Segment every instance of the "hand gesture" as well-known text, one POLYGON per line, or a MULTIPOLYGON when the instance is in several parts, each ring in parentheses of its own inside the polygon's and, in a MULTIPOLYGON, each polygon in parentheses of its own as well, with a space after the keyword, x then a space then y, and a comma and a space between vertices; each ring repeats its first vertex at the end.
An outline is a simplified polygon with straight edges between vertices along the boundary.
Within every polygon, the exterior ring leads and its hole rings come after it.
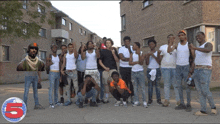
POLYGON ((64 71, 62 69, 61 74, 64 75, 65 75, 64 71))
POLYGON ((115 50, 113 48, 112 50, 112 54, 115 54, 115 50))
POLYGON ((93 77, 91 79, 92 83, 95 83, 95 81, 93 77))
POLYGON ((104 70, 108 72, 108 71, 111 69, 107 67, 107 68, 104 70))

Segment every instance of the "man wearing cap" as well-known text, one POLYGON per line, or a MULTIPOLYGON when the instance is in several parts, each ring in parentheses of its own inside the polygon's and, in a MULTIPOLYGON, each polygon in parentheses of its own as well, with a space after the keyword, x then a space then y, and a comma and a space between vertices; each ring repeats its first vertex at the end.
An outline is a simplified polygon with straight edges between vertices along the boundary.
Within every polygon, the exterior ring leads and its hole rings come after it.
POLYGON ((27 51, 28 55, 19 63, 17 67, 17 71, 26 71, 25 76, 25 86, 24 97, 24 101, 27 107, 27 102, 29 90, 30 85, 32 82, 34 98, 35 102, 35 106, 34 109, 44 109, 39 103, 38 99, 38 95, 37 84, 40 83, 41 79, 40 75, 40 71, 44 71, 45 70, 44 67, 45 66, 44 62, 37 57, 38 50, 38 46, 37 43, 33 43, 28 46, 28 50, 27 51), (39 80, 38 78, 39 75, 39 80))
POLYGON ((188 112, 190 112, 192 110, 190 102, 191 102, 191 91, 188 85, 186 85, 187 80, 188 76, 188 75, 192 73, 189 68, 190 68, 189 63, 190 53, 189 46, 187 46, 191 43, 188 43, 186 33, 184 30, 180 30, 182 31, 179 31, 178 36, 180 40, 180 41, 177 46, 174 42, 173 48, 172 46, 173 42, 170 42, 168 46, 167 52, 170 53, 171 53, 176 49, 177 56, 176 59, 176 79, 177 87, 179 94, 180 100, 180 104, 174 108, 177 110, 181 110, 184 109, 188 112), (183 91, 182 80, 184 80, 184 84, 186 88, 187 98, 187 105, 185 106, 183 95, 183 91))

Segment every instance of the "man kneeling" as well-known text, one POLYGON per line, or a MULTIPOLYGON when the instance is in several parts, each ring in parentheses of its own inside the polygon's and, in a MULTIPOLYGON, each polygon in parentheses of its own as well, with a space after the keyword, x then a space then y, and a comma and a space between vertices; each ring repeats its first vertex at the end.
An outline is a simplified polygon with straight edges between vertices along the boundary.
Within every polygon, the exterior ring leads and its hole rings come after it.
POLYGON ((92 101, 90 101, 90 106, 95 107, 97 107, 98 106, 96 102, 97 91, 100 91, 100 88, 93 78, 92 79, 91 75, 86 75, 84 81, 79 87, 78 93, 77 96, 78 94, 78 99, 76 104, 80 105, 79 106, 79 108, 83 108, 83 99, 85 98, 89 99, 88 98, 92 97, 92 101))
POLYGON ((119 73, 115 71, 114 71, 111 76, 113 79, 113 81, 112 82, 108 81, 109 89, 109 90, 114 97, 117 101, 115 104, 115 106, 119 106, 121 103, 120 98, 123 98, 123 106, 127 107, 126 101, 129 96, 131 95, 131 91, 128 88, 126 84, 123 80, 119 78, 119 73))

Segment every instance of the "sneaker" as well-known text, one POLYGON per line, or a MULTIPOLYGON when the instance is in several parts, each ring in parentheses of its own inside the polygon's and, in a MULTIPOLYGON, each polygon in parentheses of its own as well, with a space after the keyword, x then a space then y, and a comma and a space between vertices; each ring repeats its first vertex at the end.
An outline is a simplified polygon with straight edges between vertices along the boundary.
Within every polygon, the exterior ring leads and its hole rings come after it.
POLYGON ((170 104, 171 103, 167 100, 165 100, 162 106, 164 107, 168 107, 170 104))
POLYGON ((181 104, 177 106, 176 105, 175 110, 179 110, 186 109, 186 106, 182 104, 181 104))
POLYGON ((90 102, 90 106, 93 107, 98 107, 97 103, 95 102, 90 102))
POLYGON ((126 107, 127 107, 127 105, 126 101, 124 102, 123 100, 123 106, 126 107))
POLYGON ((179 106, 180 105, 180 101, 177 101, 176 106, 179 106))
POLYGON ((152 104, 153 101, 152 100, 148 100, 148 104, 147 102, 148 106, 152 104))
POLYGON ((211 115, 217 115, 217 112, 216 107, 215 109, 211 109, 211 115))
POLYGON ((101 103, 100 99, 96 99, 96 103, 101 103))
POLYGON ((105 99, 102 101, 105 105, 105 103, 109 103, 108 99, 105 99))
POLYGON ((186 108, 186 112, 191 112, 192 110, 191 105, 187 105, 186 108))
POLYGON ((83 108, 83 102, 80 102, 79 104, 79 108, 83 108))
POLYGON ((120 106, 121 102, 122 101, 117 101, 114 106, 120 106))
POLYGON ((133 106, 132 104, 133 107, 138 106, 140 106, 140 104, 137 100, 136 102, 134 102, 133 106))
POLYGON ((88 104, 88 98, 85 98, 84 104, 88 104))
POLYGON ((72 102, 70 101, 68 101, 64 103, 64 107, 65 106, 71 105, 72 102))
POLYGON ((64 103, 64 98, 62 96, 60 99, 60 103, 64 104, 62 103, 64 103))
POLYGON ((196 116, 205 116, 209 115, 205 112, 197 111, 197 112, 193 114, 196 116))
POLYGON ((158 105, 162 105, 162 103, 160 99, 158 100, 157 101, 158 105))
POLYGON ((143 102, 143 106, 146 108, 148 108, 147 102, 145 102, 147 101, 143 102))
POLYGON ((55 109, 54 108, 56 107, 52 104, 50 104, 49 108, 55 109))
POLYGON ((38 109, 38 110, 42 109, 46 109, 44 107, 39 104, 40 105, 35 105, 34 109, 38 109))

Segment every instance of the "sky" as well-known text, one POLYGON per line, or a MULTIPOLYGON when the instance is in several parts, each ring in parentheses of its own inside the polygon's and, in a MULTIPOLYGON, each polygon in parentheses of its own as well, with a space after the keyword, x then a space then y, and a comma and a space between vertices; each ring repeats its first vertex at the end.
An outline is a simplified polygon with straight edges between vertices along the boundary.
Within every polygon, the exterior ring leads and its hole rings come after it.
POLYGON ((120 47, 121 45, 121 41, 120 34, 121 26, 120 7, 119 1, 51 1, 52 5, 65 13, 70 17, 91 31, 95 33, 102 38, 104 37, 111 38, 114 42, 114 46, 116 46, 120 47))

